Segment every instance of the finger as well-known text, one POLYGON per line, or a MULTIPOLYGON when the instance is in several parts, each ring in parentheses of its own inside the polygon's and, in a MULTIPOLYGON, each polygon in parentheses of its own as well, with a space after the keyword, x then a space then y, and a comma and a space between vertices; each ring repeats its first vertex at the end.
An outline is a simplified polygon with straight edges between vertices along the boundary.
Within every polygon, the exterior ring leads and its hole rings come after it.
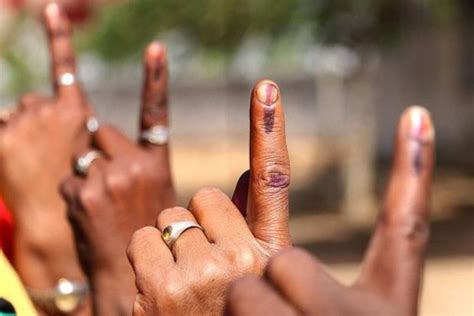
POLYGON ((169 148, 168 143, 169 134, 168 129, 168 79, 167 54, 165 46, 159 42, 154 42, 147 47, 144 57, 144 65, 145 77, 142 94, 141 122, 140 124, 142 133, 152 128, 159 128, 163 133, 163 144, 153 144, 142 138, 140 140, 142 145, 148 148, 152 151, 157 163, 162 171, 160 177, 164 183, 168 183, 172 186, 169 148))
MULTIPOLYGON (((207 249, 209 249, 210 245, 202 230, 195 228, 190 228, 185 231, 178 237, 171 250, 177 263, 186 261, 190 258, 196 261, 196 257, 204 255, 208 253, 207 249)), ((190 221, 200 224, 193 215, 192 213, 185 209, 180 207, 164 209, 159 215, 156 224, 159 230, 163 232, 166 227, 174 223, 184 221, 190 221)))
POLYGON ((42 105, 51 103, 51 101, 49 98, 39 95, 31 93, 23 96, 21 98, 19 102, 18 107, 19 111, 26 111, 33 110, 37 108, 42 105))
POLYGON ((328 274, 323 266, 311 255, 305 251, 295 248, 291 248, 278 254, 271 258, 267 265, 264 275, 270 284, 274 285, 278 292, 287 299, 290 304, 300 311, 305 311, 305 314, 313 314, 317 311, 317 315, 333 315, 339 313, 330 313, 338 303, 334 304, 335 293, 340 293, 344 288, 328 274))
POLYGON ((64 199, 68 206, 68 212, 74 212, 80 209, 80 205, 78 203, 78 196, 81 189, 85 185, 85 180, 81 178, 72 176, 66 178, 61 182, 60 186, 60 190, 61 195, 64 199))
POLYGON ((227 297, 225 315, 298 315, 299 313, 292 307, 270 286, 264 281, 254 276, 247 276, 236 281, 230 286, 227 297))
POLYGON ((247 218, 248 223, 255 237, 272 245, 281 246, 286 246, 290 244, 290 239, 288 223, 288 189, 290 178, 290 172, 289 159, 286 145, 284 116, 279 89, 272 81, 262 81, 256 85, 252 94, 250 113, 250 185, 247 218))
POLYGON ((44 11, 44 17, 47 31, 51 57, 52 75, 52 79, 54 83, 54 88, 58 97, 76 97, 81 94, 79 84, 75 81, 76 75, 76 61, 71 36, 71 28, 70 23, 63 9, 56 2, 51 2, 46 7, 44 11))
POLYGON ((86 171, 85 174, 78 170, 79 161, 85 157, 94 150, 90 148, 83 151, 79 154, 74 155, 72 163, 73 165, 73 169, 78 177, 86 178, 89 179, 93 175, 98 173, 102 174, 102 171, 109 160, 107 157, 103 156, 98 157, 93 160, 89 163, 89 166, 86 171))
MULTIPOLYGON (((157 42, 154 42, 147 47, 144 56, 144 64, 145 78, 142 93, 141 126, 141 130, 143 131, 158 125, 168 127, 168 114, 167 110, 168 94, 168 79, 167 54, 165 46, 157 42)), ((160 149, 162 146, 158 146, 160 149)))
POLYGON ((161 233, 154 227, 147 226, 136 231, 133 235, 127 249, 127 256, 135 273, 136 279, 136 286, 141 293, 146 292, 145 288, 153 288, 162 284, 165 279, 162 275, 166 275, 171 270, 174 265, 174 260, 170 251, 161 238, 161 233))
POLYGON ((116 129, 110 126, 101 125, 96 132, 92 134, 92 142, 95 147, 103 152, 107 156, 111 158, 118 155, 132 152, 136 150, 136 145, 131 142, 126 136, 116 129))
POLYGON ((248 244, 248 240, 253 240, 253 237, 244 219, 238 210, 228 197, 220 190, 213 188, 205 188, 198 191, 191 200, 189 205, 189 209, 203 228, 206 236, 211 243, 232 245, 232 246, 248 244))
POLYGON ((250 170, 245 171, 240 177, 238 181, 232 197, 232 201, 236 206, 244 217, 246 217, 247 204, 248 198, 249 183, 250 175, 250 170))
POLYGON ((18 108, 14 106, 10 106, 0 109, 0 128, 2 128, 6 127, 9 122, 18 114, 18 108))
POLYGON ((406 306, 411 306, 410 314, 415 314, 423 265, 423 257, 429 234, 429 199, 434 161, 434 129, 428 112, 420 107, 413 107, 405 111, 401 118, 398 128, 393 165, 384 201, 384 206, 366 256, 360 282, 377 287, 385 293, 395 295, 408 300, 406 306))

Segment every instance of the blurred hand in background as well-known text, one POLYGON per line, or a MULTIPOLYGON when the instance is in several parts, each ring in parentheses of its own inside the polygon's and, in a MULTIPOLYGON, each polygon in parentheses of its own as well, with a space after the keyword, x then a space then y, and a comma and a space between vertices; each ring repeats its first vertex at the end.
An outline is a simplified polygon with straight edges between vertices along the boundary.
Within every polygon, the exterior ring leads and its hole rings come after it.
MULTIPOLYGON (((59 193, 60 180, 69 173, 72 156, 87 145, 90 133, 86 130, 86 120, 91 114, 91 110, 75 78, 76 69, 75 58, 71 42, 71 32, 69 22, 58 4, 49 4, 45 10, 45 21, 48 34, 51 55, 53 79, 55 94, 52 98, 33 93, 23 96, 16 107, 3 113, 0 130, 0 191, 15 218, 16 226, 14 264, 25 285, 36 292, 54 287, 60 278, 82 282, 84 278, 76 256, 72 233, 66 218, 65 205, 59 193)), ((32 297, 39 308, 44 307, 44 301, 40 302, 32 297)))
POLYGON ((167 88, 168 80, 167 55, 165 47, 158 43, 152 43, 146 50, 144 58, 145 79, 142 96, 141 123, 141 138, 139 144, 130 140, 114 127, 102 126, 94 133, 90 150, 100 150, 101 157, 92 162, 86 173, 65 179, 62 185, 63 194, 68 202, 68 215, 75 233, 80 260, 91 284, 96 313, 100 315, 124 315, 129 313, 132 309, 136 291, 133 272, 126 257, 126 248, 134 231, 148 225, 153 225, 159 212, 176 204, 176 198, 172 183, 168 143, 168 132, 167 88), (162 138, 157 142, 150 137, 150 132, 160 129, 162 138))
POLYGON ((302 250, 292 249, 284 252, 272 258, 266 268, 263 280, 252 276, 243 278, 232 285, 228 296, 227 311, 229 315, 298 315, 302 314, 319 315, 417 315, 424 261, 424 253, 429 235, 429 201, 434 161, 434 129, 427 111, 417 106, 406 111, 402 116, 399 124, 393 165, 382 211, 364 261, 361 275, 353 285, 347 287, 335 280, 318 260, 302 250))

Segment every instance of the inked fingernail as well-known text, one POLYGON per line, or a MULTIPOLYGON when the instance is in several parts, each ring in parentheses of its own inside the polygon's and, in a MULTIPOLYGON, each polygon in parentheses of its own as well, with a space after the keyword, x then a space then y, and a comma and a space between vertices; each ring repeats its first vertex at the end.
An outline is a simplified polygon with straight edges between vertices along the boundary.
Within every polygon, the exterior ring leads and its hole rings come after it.
POLYGON ((409 127, 409 138, 416 144, 413 148, 412 159, 412 167, 415 175, 419 175, 423 168, 423 159, 422 155, 423 151, 423 146, 425 146, 428 141, 432 140, 434 136, 434 132, 428 112, 424 108, 418 107, 411 107, 409 114, 410 129, 409 127))
POLYGON ((410 108, 410 138, 417 141, 421 142, 425 142, 433 139, 434 135, 434 131, 431 122, 428 111, 421 107, 417 106, 410 108))
POLYGON ((60 14, 60 10, 59 5, 55 2, 51 2, 47 4, 46 9, 45 9, 47 14, 52 16, 54 15, 58 15, 60 14))
POLYGON ((163 46, 159 43, 156 42, 149 45, 147 52, 150 57, 151 55, 151 58, 157 61, 161 61, 163 57, 164 50, 163 46))
POLYGON ((273 129, 275 117, 275 108, 271 106, 277 101, 279 96, 278 93, 278 88, 272 83, 263 83, 257 88, 256 95, 258 100, 262 103, 268 106, 264 107, 263 119, 265 131, 267 133, 272 133, 273 129))
POLYGON ((163 46, 159 43, 155 42, 148 47, 147 52, 148 58, 148 62, 152 64, 154 68, 153 71, 153 79, 158 80, 161 76, 163 68, 163 62, 165 54, 165 50, 163 46))
POLYGON ((274 84, 270 83, 263 83, 258 87, 257 92, 257 97, 259 101, 267 105, 271 105, 275 103, 277 101, 278 97, 278 90, 276 86, 274 84))

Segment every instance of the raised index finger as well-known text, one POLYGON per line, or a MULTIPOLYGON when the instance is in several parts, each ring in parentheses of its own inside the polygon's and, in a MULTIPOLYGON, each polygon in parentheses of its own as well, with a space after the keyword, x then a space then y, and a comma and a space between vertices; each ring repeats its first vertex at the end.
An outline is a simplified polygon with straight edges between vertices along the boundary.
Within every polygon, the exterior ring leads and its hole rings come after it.
POLYGON ((80 94, 80 89, 76 77, 76 60, 71 38, 71 28, 70 23, 63 9, 56 3, 52 2, 45 7, 44 14, 44 19, 47 32, 51 58, 52 78, 55 92, 58 97, 72 96, 76 96, 80 94))
POLYGON ((270 81, 261 81, 255 87, 251 97, 250 120, 250 177, 247 216, 248 223, 255 237, 263 241, 276 249, 290 245, 290 239, 288 223, 288 189, 290 178, 290 169, 289 158, 286 143, 284 114, 281 102, 280 92, 276 84, 270 81))
POLYGON ((147 48, 144 55, 144 68, 145 76, 142 94, 142 105, 140 122, 141 130, 146 130, 156 126, 161 126, 168 127, 168 110, 167 112, 168 95, 167 91, 168 87, 167 51, 164 45, 158 42, 152 42, 147 48))
POLYGON ((431 182, 434 162, 434 128, 428 112, 420 107, 412 107, 402 115, 398 129, 393 165, 382 212, 366 256, 360 282, 376 288, 384 294, 395 296, 408 309, 407 314, 416 314, 416 310, 424 260, 424 251, 429 237, 429 202, 431 182))

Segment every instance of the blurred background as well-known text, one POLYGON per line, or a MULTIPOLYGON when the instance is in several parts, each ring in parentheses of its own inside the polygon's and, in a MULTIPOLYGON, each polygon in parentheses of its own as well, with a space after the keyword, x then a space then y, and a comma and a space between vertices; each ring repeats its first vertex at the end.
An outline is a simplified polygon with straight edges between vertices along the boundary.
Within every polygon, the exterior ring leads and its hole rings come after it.
MULTIPOLYGON (((310 249, 347 283, 354 279, 380 205, 389 169, 396 121, 405 107, 414 104, 424 105, 431 111, 436 125, 438 161, 433 190, 432 238, 429 246, 421 315, 474 315, 474 71, 474 0, 225 0, 138 0, 130 1, 62 0, 75 24, 75 40, 79 53, 80 73, 89 97, 95 106, 100 120, 116 124, 132 137, 136 137, 142 72, 141 57, 145 44, 156 39, 167 43, 170 60, 170 104, 172 131, 172 156, 175 181, 183 206, 197 189, 203 186, 217 186, 231 194, 238 176, 248 168, 248 113, 250 90, 258 79, 271 78, 280 85, 286 112, 288 141, 292 165, 291 220, 292 234, 296 243, 310 249)), ((21 94, 33 90, 49 91, 48 56, 45 38, 38 15, 46 0, 0 0, 0 105, 7 106, 15 102, 21 94)))

